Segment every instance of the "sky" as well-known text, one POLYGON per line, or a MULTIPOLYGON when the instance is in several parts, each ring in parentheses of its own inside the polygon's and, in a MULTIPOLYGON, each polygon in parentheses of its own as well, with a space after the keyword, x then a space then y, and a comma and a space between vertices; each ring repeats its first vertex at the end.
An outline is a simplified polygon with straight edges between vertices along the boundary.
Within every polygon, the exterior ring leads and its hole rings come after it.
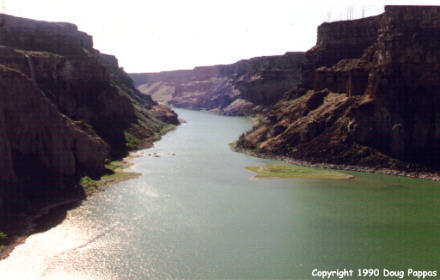
MULTIPOLYGON (((258 56, 281 55, 288 51, 305 51, 313 47, 316 42, 317 26, 326 21, 346 20, 349 9, 353 11, 353 18, 376 15, 382 13, 385 5, 394 4, 411 4, 411 1, 360 0, 356 1, 338 0, 308 0, 302 1, 286 0, 68 0, 1 0, 3 13, 40 20, 70 22, 76 24, 80 30, 94 37, 94 47, 103 53, 114 54, 118 59, 120 65, 128 72, 155 72, 168 70, 189 69, 198 66, 233 63, 239 60, 258 56)), ((423 5, 439 5, 440 1, 422 0, 412 4, 423 5)))

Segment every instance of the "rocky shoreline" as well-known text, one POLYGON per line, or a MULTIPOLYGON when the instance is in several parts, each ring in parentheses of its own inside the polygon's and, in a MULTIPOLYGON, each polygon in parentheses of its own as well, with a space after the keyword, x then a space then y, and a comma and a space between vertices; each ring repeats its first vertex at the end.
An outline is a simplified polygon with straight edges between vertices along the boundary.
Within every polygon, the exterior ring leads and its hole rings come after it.
POLYGON ((77 197, 64 200, 48 205, 34 214, 27 216, 24 213, 21 217, 22 221, 19 223, 11 227, 8 232, 14 232, 8 235, 8 244, 3 247, 0 252, 0 260, 7 258, 14 249, 19 245, 25 242, 27 238, 32 234, 42 231, 41 229, 46 227, 54 222, 59 215, 63 215, 69 210, 76 208, 86 198, 78 195, 77 197))
POLYGON ((440 173, 435 171, 429 172, 422 172, 407 170, 400 170, 384 168, 350 165, 339 164, 319 163, 314 163, 307 161, 298 160, 284 156, 266 153, 261 153, 247 149, 235 146, 231 144, 230 146, 233 151, 238 152, 252 156, 261 158, 277 160, 283 161, 290 164, 309 167, 323 168, 328 169, 351 171, 382 174, 386 175, 399 176, 436 181, 440 181, 440 173))

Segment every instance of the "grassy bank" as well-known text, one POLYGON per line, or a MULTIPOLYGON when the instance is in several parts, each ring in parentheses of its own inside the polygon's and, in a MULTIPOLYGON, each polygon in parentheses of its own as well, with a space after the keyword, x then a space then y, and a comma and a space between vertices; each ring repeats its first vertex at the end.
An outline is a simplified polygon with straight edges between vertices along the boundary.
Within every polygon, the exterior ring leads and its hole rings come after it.
POLYGON ((354 176, 343 173, 331 170, 321 169, 316 168, 306 167, 291 165, 269 165, 265 166, 248 166, 245 168, 256 173, 255 178, 302 178, 325 179, 350 179, 354 176))
POLYGON ((4 250, 6 246, 5 244, 4 244, 8 237, 6 233, 0 231, 0 252, 4 250))
POLYGON ((133 164, 130 161, 131 158, 136 157, 136 155, 132 154, 126 158, 122 160, 117 160, 108 162, 105 166, 108 173, 99 178, 92 178, 88 176, 82 177, 79 182, 86 194, 89 194, 103 189, 109 186, 125 180, 137 177, 141 175, 140 173, 128 172, 123 170, 133 164))

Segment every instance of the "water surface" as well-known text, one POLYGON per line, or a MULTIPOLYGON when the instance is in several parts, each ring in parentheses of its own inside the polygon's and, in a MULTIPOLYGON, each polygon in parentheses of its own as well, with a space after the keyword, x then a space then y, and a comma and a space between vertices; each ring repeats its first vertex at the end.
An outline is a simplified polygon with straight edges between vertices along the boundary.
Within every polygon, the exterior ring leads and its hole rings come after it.
POLYGON ((120 183, 103 192, 93 195, 78 208, 68 212, 67 218, 59 225, 45 232, 33 235, 22 245, 17 247, 9 258, 0 262, 0 276, 5 279, 201 279, 265 279, 270 278, 311 279, 311 269, 355 269, 369 267, 399 269, 439 270, 440 249, 440 187, 438 183, 428 181, 381 175, 350 172, 356 178, 351 180, 281 179, 252 179, 253 173, 243 168, 250 165, 279 164, 275 161, 256 158, 232 152, 227 145, 251 127, 251 122, 244 118, 225 117, 203 112, 176 110, 187 122, 168 134, 152 148, 142 151, 145 156, 134 160, 133 171, 144 173, 141 177, 120 183))

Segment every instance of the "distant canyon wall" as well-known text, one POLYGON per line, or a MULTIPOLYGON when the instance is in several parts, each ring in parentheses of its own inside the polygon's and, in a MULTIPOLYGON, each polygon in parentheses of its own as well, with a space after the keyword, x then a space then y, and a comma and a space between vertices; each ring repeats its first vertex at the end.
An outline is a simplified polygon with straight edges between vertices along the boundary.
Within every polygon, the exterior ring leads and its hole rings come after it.
POLYGON ((169 71, 157 73, 146 73, 130 74, 139 90, 159 102, 169 104, 173 106, 198 110, 209 110, 228 115, 243 115, 252 114, 264 111, 269 105, 273 104, 281 98, 284 92, 296 86, 299 82, 302 62, 305 54, 301 52, 293 52, 278 56, 259 57, 247 60, 242 60, 234 64, 198 67, 191 70, 169 71))

